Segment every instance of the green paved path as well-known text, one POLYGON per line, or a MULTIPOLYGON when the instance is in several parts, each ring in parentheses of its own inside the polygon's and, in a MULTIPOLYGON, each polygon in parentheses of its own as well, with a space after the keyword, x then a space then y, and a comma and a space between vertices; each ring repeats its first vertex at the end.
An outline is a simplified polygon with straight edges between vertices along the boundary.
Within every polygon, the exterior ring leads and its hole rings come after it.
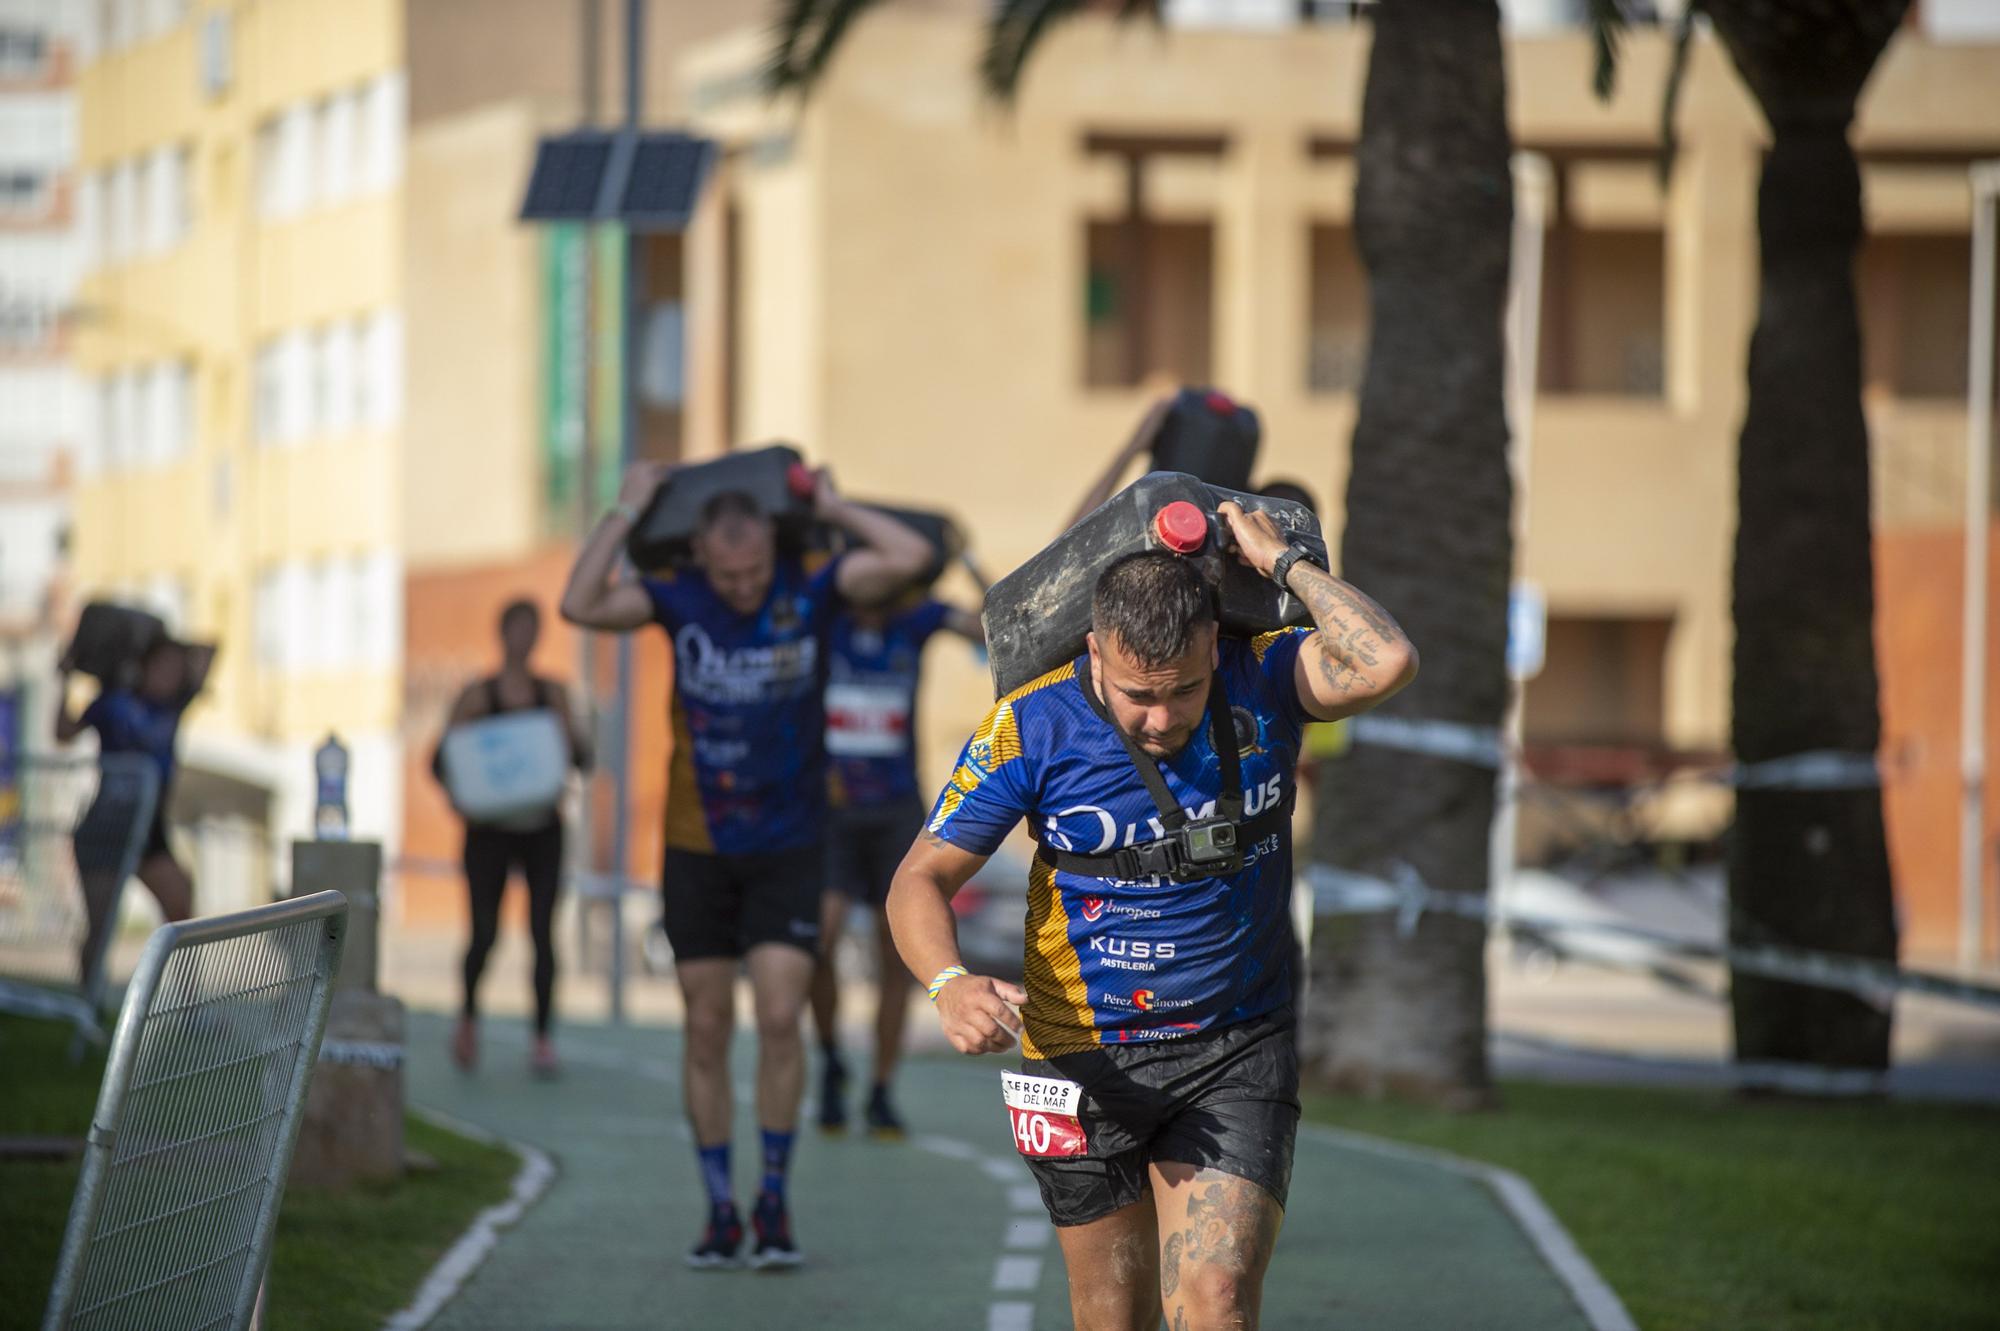
MULTIPOLYGON (((554 1084, 530 1081, 519 1023, 488 1019, 481 1071, 462 1077, 444 1057, 446 1023, 434 1014, 411 1015, 409 1099, 549 1152, 559 1171, 554 1182, 431 1325, 468 1331, 711 1327, 717 1331, 838 1328, 1013 1331, 1070 1326, 1062 1261, 1029 1176, 1012 1149, 997 1085, 1002 1059, 917 1058, 907 1067, 899 1097, 914 1137, 902 1145, 802 1133, 793 1168, 794 1227, 809 1263, 797 1273, 691 1272, 680 1261, 703 1219, 700 1186, 681 1112, 676 1029, 571 1025, 561 1035, 566 1074, 554 1084)), ((1265 1326, 1273 1331, 1331 1328, 1562 1331, 1588 1327, 1574 1300, 1484 1183, 1416 1159, 1385 1155, 1310 1129, 1301 1135, 1289 1214, 1266 1285, 1265 1326)), ((736 1061, 739 1121, 735 1166, 740 1205, 755 1188, 755 1127, 745 1095, 751 1066, 749 1040, 739 1037, 736 1061)))

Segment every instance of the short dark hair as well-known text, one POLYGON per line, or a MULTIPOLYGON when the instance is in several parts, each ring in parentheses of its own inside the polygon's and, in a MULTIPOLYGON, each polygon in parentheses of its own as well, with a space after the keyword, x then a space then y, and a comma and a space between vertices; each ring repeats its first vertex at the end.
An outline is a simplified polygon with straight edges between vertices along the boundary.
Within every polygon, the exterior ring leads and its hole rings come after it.
POLYGON ((1136 552, 1116 560, 1098 578, 1092 600, 1092 628, 1100 637, 1115 636, 1123 650, 1148 669, 1162 666, 1186 654, 1199 628, 1216 623, 1214 592, 1198 568, 1188 560, 1161 550, 1136 552))
POLYGON ((510 602, 502 609, 499 619, 499 627, 504 632, 512 621, 522 617, 529 619, 538 628, 542 617, 539 607, 534 600, 527 598, 519 598, 510 602))
POLYGON ((745 519, 760 522, 767 517, 762 507, 752 495, 744 491, 729 490, 716 493, 704 502, 699 514, 699 530, 705 533, 726 522, 745 519))

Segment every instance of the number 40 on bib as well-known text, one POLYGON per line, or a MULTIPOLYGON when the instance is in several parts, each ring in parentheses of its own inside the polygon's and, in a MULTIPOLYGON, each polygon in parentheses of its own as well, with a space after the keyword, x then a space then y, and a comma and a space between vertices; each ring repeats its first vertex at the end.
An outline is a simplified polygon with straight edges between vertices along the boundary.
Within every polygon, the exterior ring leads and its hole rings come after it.
POLYGON ((1087 1141, 1077 1113, 1081 1097, 1081 1086, 1070 1081, 1003 1072, 1003 1091, 1015 1143, 1021 1155, 1034 1158, 1080 1157, 1087 1154, 1087 1141))

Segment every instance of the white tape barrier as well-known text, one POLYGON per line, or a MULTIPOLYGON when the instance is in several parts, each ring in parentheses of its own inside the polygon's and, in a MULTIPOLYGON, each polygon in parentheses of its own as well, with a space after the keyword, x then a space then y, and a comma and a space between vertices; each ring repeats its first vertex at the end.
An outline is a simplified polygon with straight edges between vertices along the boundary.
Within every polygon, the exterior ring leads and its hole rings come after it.
POLYGON ((1870 789, 1881 786, 1880 768, 1875 755, 1831 750, 1817 750, 1747 765, 1739 764, 1720 779, 1742 790, 1795 790, 1818 791, 1870 789))
POLYGON ((1496 728, 1442 720, 1366 714, 1351 720, 1349 734, 1354 743, 1394 749, 1496 770, 1501 766, 1504 754, 1501 732, 1496 728))
POLYGON ((1491 1031, 1492 1040, 1541 1054, 1612 1063, 1651 1072, 1668 1074, 1678 1081, 1703 1080, 1749 1089, 1782 1091, 1794 1095, 1842 1098, 1883 1093, 1890 1087, 1889 1073, 1870 1069, 1822 1067, 1817 1065, 1755 1060, 1725 1063, 1652 1055, 1504 1030, 1491 1031))
MULTIPOLYGON (((1505 756, 1503 736, 1497 728, 1443 720, 1368 714, 1356 718, 1349 724, 1352 742, 1498 770, 1505 756)), ((1689 774, 1692 778, 1750 790, 1834 791, 1878 788, 1882 782, 1875 754, 1830 750, 1815 750, 1750 764, 1737 764, 1718 772, 1689 774)))
POLYGON ((346 1066, 363 1066, 386 1070, 392 1070, 401 1066, 404 1060, 404 1046, 398 1043, 351 1041, 328 1039, 322 1041, 318 1062, 346 1066))
MULTIPOLYGON (((1697 940, 1622 924, 1557 917, 1509 909, 1501 920, 1506 929, 1544 934, 1591 934, 1645 942, 1676 959, 1722 961, 1738 972, 1847 992, 1886 1008, 1897 992, 1915 993, 2000 1012, 2000 989, 1857 957, 1770 944, 1716 946, 1697 940)), ((1394 882, 1320 865, 1308 865, 1302 873, 1313 894, 1316 915, 1393 914, 1406 935, 1425 912, 1453 915, 1488 923, 1496 913, 1487 895, 1430 889, 1408 865, 1398 864, 1394 882)))

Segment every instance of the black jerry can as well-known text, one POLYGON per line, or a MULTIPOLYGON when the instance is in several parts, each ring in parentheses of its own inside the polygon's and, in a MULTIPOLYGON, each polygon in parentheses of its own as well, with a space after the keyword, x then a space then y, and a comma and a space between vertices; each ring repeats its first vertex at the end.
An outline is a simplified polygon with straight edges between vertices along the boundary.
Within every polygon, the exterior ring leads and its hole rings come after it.
POLYGON ((1239 491, 1248 490, 1261 440, 1260 422, 1255 410, 1211 388, 1185 388, 1177 394, 1152 445, 1152 469, 1187 473, 1211 485, 1239 491))
POLYGON ((1215 509, 1225 500, 1270 514, 1281 531, 1313 549, 1325 561, 1325 547, 1315 514, 1307 506, 1212 485, 1186 473, 1152 472, 1115 495, 990 588, 982 613, 996 698, 1062 665, 1084 652, 1096 582, 1105 569, 1127 554, 1159 548, 1195 561, 1217 593, 1221 630, 1233 636, 1250 636, 1309 619, 1300 600, 1240 562, 1215 509))
POLYGON ((85 605, 66 655, 77 670, 92 676, 107 688, 131 685, 136 678, 140 661, 153 644, 167 637, 163 621, 146 611, 106 601, 93 601, 85 605))
POLYGON ((692 544, 704 507, 719 493, 738 492, 747 495, 778 526, 781 543, 789 548, 802 545, 813 518, 814 478, 797 449, 778 444, 729 454, 679 470, 656 493, 634 525, 627 539, 627 554, 636 568, 649 571, 686 565, 692 561, 692 544))

